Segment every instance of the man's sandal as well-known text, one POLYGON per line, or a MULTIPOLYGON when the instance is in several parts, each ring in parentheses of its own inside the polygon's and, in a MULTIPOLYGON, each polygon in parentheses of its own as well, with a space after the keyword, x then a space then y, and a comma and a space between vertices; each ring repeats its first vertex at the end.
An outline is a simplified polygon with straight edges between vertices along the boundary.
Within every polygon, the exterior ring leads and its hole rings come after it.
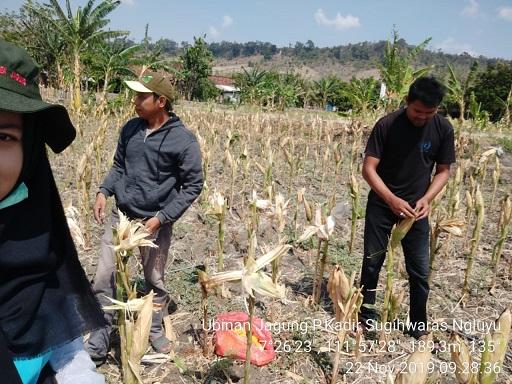
POLYGON ((168 339, 164 336, 162 336, 150 342, 155 352, 160 353, 167 354, 171 352, 173 347, 173 343, 168 339))

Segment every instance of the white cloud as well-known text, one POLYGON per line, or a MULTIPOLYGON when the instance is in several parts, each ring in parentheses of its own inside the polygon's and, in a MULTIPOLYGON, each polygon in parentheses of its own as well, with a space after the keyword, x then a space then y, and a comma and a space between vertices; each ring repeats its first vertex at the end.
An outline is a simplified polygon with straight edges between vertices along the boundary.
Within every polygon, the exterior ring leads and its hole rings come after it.
POLYGON ((499 17, 504 19, 508 21, 512 21, 512 7, 503 7, 499 9, 499 17))
POLYGON ((224 15, 222 20, 222 24, 219 26, 210 26, 209 29, 209 34, 213 39, 219 38, 223 31, 227 29, 234 23, 234 19, 230 16, 228 15, 224 15))
POLYGON ((134 6, 135 4, 135 0, 120 0, 121 2, 122 3, 130 6, 134 6))
POLYGON ((212 26, 210 26, 209 29, 210 35, 215 38, 219 36, 220 34, 219 30, 216 28, 212 26))
POLYGON ((337 13, 335 19, 330 19, 327 17, 322 9, 318 9, 314 14, 314 18, 317 24, 328 27, 332 27, 337 30, 344 30, 359 27, 361 26, 360 22, 358 17, 355 17, 350 14, 343 16, 339 13, 337 13))
POLYGON ((222 28, 227 28, 232 25, 234 20, 233 19, 232 17, 228 15, 224 15, 223 18, 222 28))
POLYGON ((463 9, 461 13, 464 15, 469 16, 474 16, 478 14, 479 10, 479 5, 477 1, 475 0, 467 0, 468 3, 469 1, 469 5, 468 5, 463 9))
POLYGON ((450 37, 439 44, 436 45, 436 48, 441 50, 446 53, 459 54, 465 52, 473 56, 478 56, 478 53, 473 50, 470 44, 457 42, 454 38, 450 37))

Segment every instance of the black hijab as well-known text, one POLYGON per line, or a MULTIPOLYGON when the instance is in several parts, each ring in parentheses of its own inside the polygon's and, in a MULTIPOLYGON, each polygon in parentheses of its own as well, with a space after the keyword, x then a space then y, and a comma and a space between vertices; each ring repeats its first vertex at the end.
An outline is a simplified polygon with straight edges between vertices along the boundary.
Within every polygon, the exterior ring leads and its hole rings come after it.
MULTIPOLYGON (((62 345, 89 331, 104 326, 103 314, 79 261, 69 230, 63 208, 46 153, 42 129, 36 129, 30 118, 25 118, 23 135, 24 161, 21 175, 14 189, 24 182, 28 189, 28 198, 16 204, 0 210, 0 344, 5 344, 11 356, 19 358, 36 356, 62 345)), ((5 359, 0 359, 0 372, 5 371, 1 362, 5 359)))

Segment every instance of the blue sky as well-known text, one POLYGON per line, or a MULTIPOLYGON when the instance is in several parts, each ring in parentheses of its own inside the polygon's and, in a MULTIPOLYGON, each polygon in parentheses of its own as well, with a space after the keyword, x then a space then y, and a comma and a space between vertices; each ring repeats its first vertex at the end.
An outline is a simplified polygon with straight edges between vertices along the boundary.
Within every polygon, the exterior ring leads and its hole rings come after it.
MULTIPOLYGON (((164 37, 177 41, 193 41, 193 37, 206 34, 209 42, 223 40, 240 42, 257 41, 271 42, 279 46, 285 46, 309 40, 322 47, 367 41, 387 40, 391 37, 393 25, 397 27, 400 35, 410 43, 417 44, 428 37, 432 37, 429 49, 453 53, 467 52, 471 54, 512 59, 512 0, 433 0, 429 1, 401 0, 258 0, 248 1, 240 0, 192 1, 180 2, 169 0, 122 0, 122 5, 111 14, 111 28, 130 31, 130 37, 138 42, 143 36, 146 23, 150 25, 149 33, 153 40, 164 37)), ((23 2, 22 0, 1 0, 0 7, 16 11, 23 2)), ((72 7, 83 5, 86 0, 72 0, 72 7)))

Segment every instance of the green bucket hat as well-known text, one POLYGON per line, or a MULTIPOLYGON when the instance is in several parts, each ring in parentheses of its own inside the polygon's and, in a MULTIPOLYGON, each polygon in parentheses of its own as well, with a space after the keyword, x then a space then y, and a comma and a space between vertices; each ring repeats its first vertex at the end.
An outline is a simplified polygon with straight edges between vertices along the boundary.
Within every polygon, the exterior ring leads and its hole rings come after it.
POLYGON ((42 100, 38 86, 39 72, 38 66, 25 50, 12 44, 0 39, 0 110, 24 114, 35 114, 36 127, 41 127, 45 141, 55 153, 59 153, 69 146, 76 136, 76 132, 65 106, 47 103, 42 100))

